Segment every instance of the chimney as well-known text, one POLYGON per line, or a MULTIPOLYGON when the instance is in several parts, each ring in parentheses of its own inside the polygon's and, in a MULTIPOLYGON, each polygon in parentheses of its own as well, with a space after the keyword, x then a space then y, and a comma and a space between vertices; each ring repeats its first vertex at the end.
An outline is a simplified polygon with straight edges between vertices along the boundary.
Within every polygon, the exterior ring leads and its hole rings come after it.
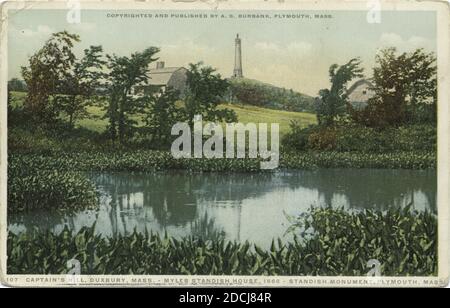
POLYGON ((156 64, 156 69, 163 69, 165 65, 165 62, 163 61, 158 61, 156 64))

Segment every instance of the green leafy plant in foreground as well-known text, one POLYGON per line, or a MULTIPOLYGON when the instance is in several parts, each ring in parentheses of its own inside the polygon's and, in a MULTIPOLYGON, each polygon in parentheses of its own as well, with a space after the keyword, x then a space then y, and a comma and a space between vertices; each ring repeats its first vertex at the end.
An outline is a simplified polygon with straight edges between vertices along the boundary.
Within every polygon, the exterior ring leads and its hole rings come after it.
POLYGON ((309 212, 296 218, 291 218, 292 225, 288 231, 294 234, 293 240, 284 244, 280 239, 274 240, 270 248, 266 250, 247 242, 239 243, 223 239, 207 240, 191 237, 178 239, 146 232, 140 233, 136 231, 128 235, 120 235, 114 238, 107 238, 95 234, 95 227, 85 228, 75 233, 66 228, 58 235, 47 230, 42 231, 34 230, 18 234, 9 233, 7 248, 8 261, 7 268, 9 274, 62 274, 67 272, 66 261, 75 258, 81 262, 81 274, 187 274, 210 275, 339 275, 364 276, 368 272, 367 263, 369 259, 377 259, 381 264, 381 273, 385 276, 428 276, 437 274, 437 221, 435 216, 428 212, 414 212, 409 209, 394 209, 383 212, 369 210, 351 213, 342 209, 324 208, 312 208, 309 212))
POLYGON ((98 195, 94 184, 84 175, 79 172, 74 171, 42 168, 39 164, 22 165, 20 161, 12 161, 8 166, 8 191, 7 195, 8 205, 8 213, 13 213, 30 210, 42 209, 46 208, 55 211, 65 211, 96 207, 98 204, 98 195))

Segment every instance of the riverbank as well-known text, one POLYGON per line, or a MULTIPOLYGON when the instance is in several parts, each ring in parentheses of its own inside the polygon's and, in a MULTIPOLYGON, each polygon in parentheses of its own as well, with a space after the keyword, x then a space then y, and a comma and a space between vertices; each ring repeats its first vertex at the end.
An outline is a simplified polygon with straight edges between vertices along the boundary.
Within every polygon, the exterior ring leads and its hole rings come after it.
MULTIPOLYGON (((139 150, 135 151, 120 151, 114 152, 110 151, 74 152, 56 152, 49 154, 9 154, 9 168, 26 168, 46 170, 71 171, 139 171, 147 172, 177 169, 197 172, 271 172, 267 170, 261 170, 259 166, 260 161, 256 159, 174 159, 169 151, 139 150)), ((380 154, 376 153, 341 152, 299 152, 295 153, 280 153, 279 169, 302 169, 329 168, 344 168, 411 169, 436 169, 436 156, 434 152, 397 152, 380 154)))
POLYGON ((291 218, 292 225, 288 231, 295 234, 294 240, 286 244, 274 239, 271 248, 266 250, 247 242, 233 242, 222 239, 206 240, 191 237, 178 239, 146 232, 140 233, 135 231, 128 235, 108 238, 94 235, 94 227, 82 229, 78 232, 73 232, 66 227, 61 233, 55 234, 48 230, 43 231, 33 230, 16 235, 10 232, 8 236, 8 274, 63 274, 67 272, 67 260, 76 259, 80 261, 82 274, 144 274, 235 275, 278 275, 365 276, 368 270, 367 261, 375 259, 379 261, 381 274, 385 276, 428 276, 435 275, 437 271, 437 221, 436 216, 427 211, 423 212, 414 212, 409 209, 369 210, 353 213, 341 209, 323 208, 312 208, 301 217, 291 218))

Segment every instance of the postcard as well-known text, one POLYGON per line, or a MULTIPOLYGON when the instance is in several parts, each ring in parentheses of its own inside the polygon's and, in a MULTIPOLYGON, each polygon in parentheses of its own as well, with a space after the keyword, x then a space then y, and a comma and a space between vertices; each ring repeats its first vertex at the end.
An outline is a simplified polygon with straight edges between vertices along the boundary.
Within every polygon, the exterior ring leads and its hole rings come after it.
MULTIPOLYGON (((0 281, 7 286, 53 287, 122 286, 172 287, 443 287, 449 283, 449 101, 450 9, 447 1, 180 1, 72 1, 9 1, 1 4, 1 118, 0 281)), ((270 301, 270 294, 236 294, 227 300, 252 303, 270 301)), ((180 302, 216 300, 187 293, 180 302)))

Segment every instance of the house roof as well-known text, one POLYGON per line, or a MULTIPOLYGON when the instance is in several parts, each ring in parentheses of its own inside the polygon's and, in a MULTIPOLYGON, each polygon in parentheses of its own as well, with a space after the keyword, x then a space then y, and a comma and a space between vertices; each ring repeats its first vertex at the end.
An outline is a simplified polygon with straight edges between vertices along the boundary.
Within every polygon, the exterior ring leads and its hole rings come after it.
POLYGON ((360 86, 365 84, 370 87, 373 87, 373 84, 367 80, 365 79, 361 79, 357 81, 347 90, 347 95, 349 95, 356 89, 360 86))
POLYGON ((375 93, 374 94, 373 88, 373 84, 367 80, 363 79, 361 79, 354 83, 347 91, 347 95, 351 103, 364 103, 363 106, 359 106, 361 107, 365 107, 369 99, 373 97, 375 93), (363 89, 360 88, 363 87, 363 89))
POLYGON ((151 69, 149 71, 149 79, 148 83, 151 85, 156 85, 160 86, 167 85, 169 81, 173 74, 177 71, 186 68, 180 67, 165 67, 167 68, 151 69))

